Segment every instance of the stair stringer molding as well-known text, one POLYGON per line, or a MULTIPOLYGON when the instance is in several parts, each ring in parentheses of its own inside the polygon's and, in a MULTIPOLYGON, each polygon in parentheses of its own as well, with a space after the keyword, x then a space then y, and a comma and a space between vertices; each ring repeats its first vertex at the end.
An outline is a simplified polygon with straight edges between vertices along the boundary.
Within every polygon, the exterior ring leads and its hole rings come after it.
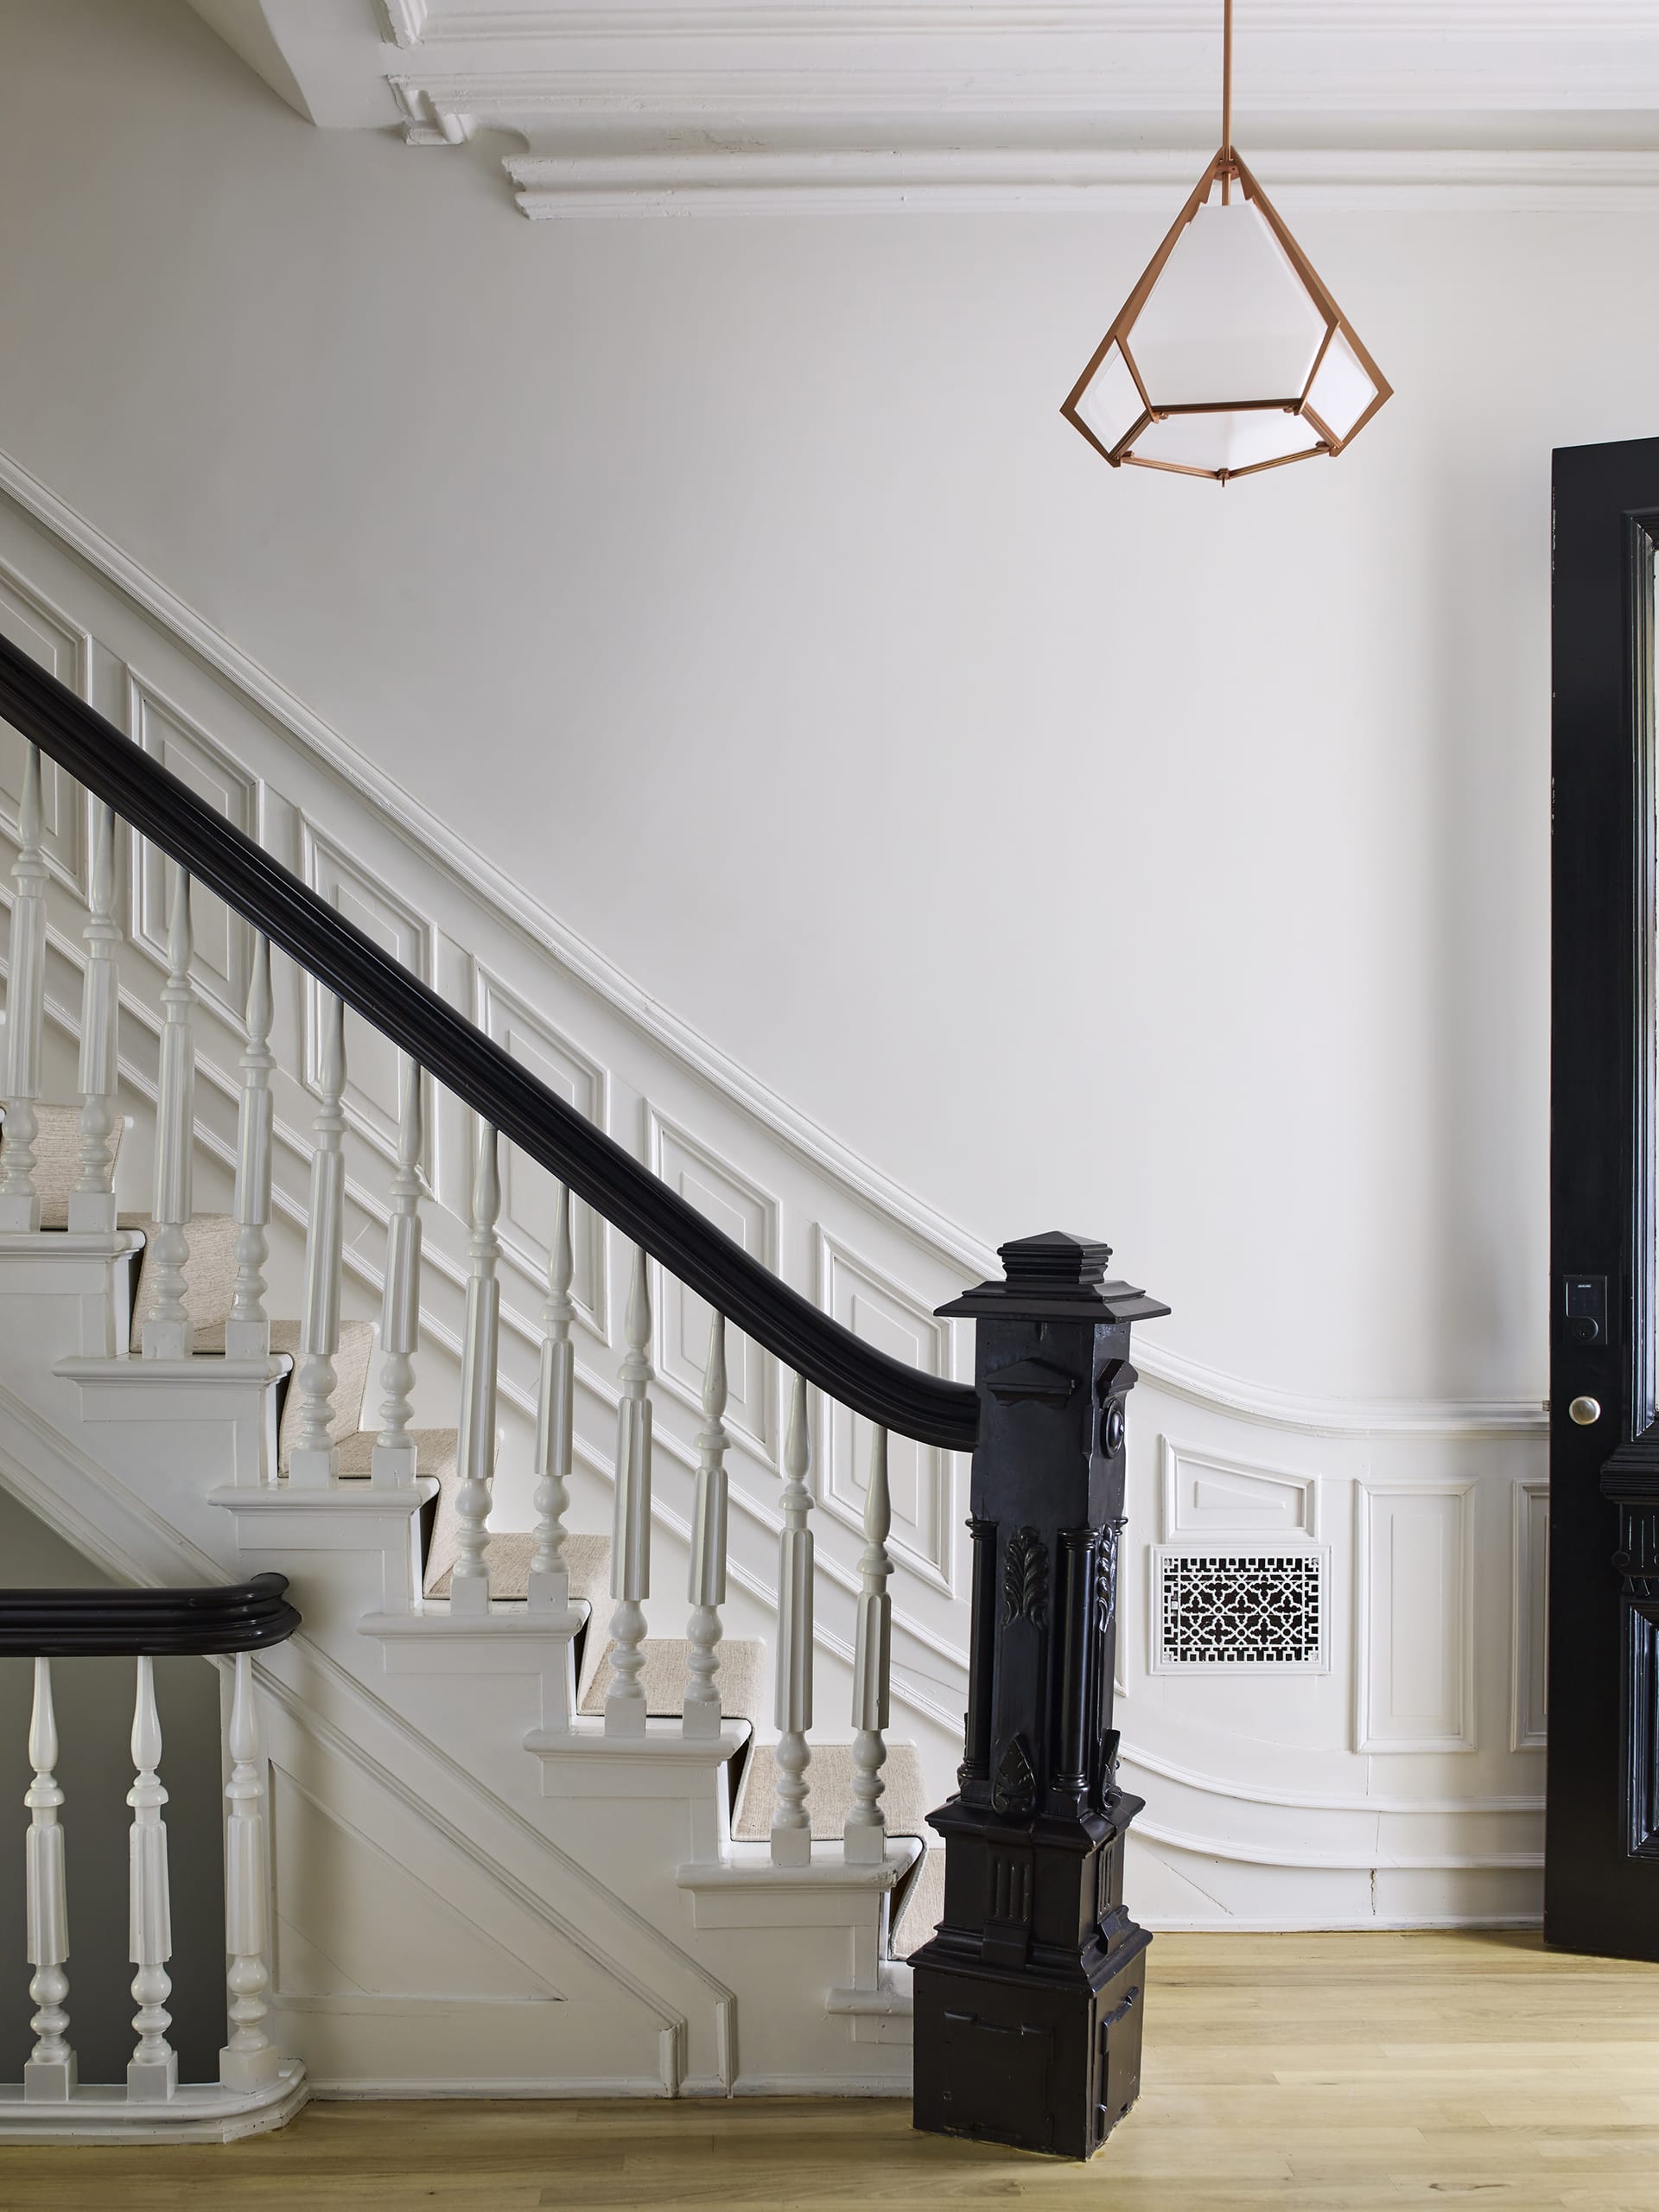
MULTIPOLYGON (((1119 1639, 1125 1777, 1152 1802, 1132 1843, 1138 1912, 1154 1925, 1287 1926, 1462 1924, 1537 1918, 1541 1848, 1542 1717, 1526 1686, 1542 1632, 1523 1530, 1546 1486, 1546 1424, 1537 1402, 1444 1402, 1377 1405, 1299 1399, 1198 1366, 1156 1339, 1138 1345, 1119 1639), (1156 1660, 1153 1546, 1197 1547, 1205 1532, 1166 1526, 1166 1459, 1192 1447, 1251 1478, 1277 1470, 1306 1484, 1328 1558, 1326 1649, 1318 1671, 1166 1670, 1156 1660), (1395 1514, 1418 1536, 1462 1546, 1470 1570, 1393 1592, 1378 1579, 1379 1534, 1395 1514), (1429 1637, 1444 1661, 1440 1707, 1425 1730, 1402 1720, 1382 1615, 1392 1605, 1394 1645, 1429 1637)), ((276 855, 325 886, 339 880, 368 919, 414 949, 444 995, 555 1056, 559 1079, 588 1082, 594 1117, 653 1166, 690 1157, 751 1221, 770 1264, 821 1302, 855 1281, 959 1379, 970 1370, 965 1325, 931 1326, 931 1309, 995 1267, 992 1253, 831 1138, 639 990, 13 460, 0 454, 0 626, 50 660, 122 728, 147 716, 151 742, 197 749, 239 785, 252 831, 276 855)), ((913 1736, 938 1796, 949 1795, 966 1681, 965 1466, 949 1461, 917 1469, 919 1522, 895 1529, 895 1731, 913 1736)), ((427 1316, 416 1418, 452 1423, 469 1180, 468 1116, 439 1099, 430 1136, 427 1316)), ((774 1610, 777 1465, 785 1378, 762 1362, 747 1410, 734 1421, 731 1634, 767 1636, 774 1610)), ((857 1551, 855 1470, 823 1407, 814 1428, 820 1729, 843 1733, 857 1551)), ((581 1382, 572 1526, 605 1525, 626 1251, 601 1236, 576 1331, 581 1382)), ((505 1452, 497 1485, 497 1526, 530 1523, 528 1426, 542 1290, 535 1237, 515 1229, 509 1203, 503 1276, 505 1452)), ((659 1301, 657 1532, 667 1549, 650 1611, 652 1632, 676 1635, 698 1417, 659 1301)), ((350 1310, 373 1311, 390 1152, 386 1087, 348 1100, 350 1310)), ((49 1027, 60 1096, 72 1090, 85 836, 53 858, 49 1027)), ((238 1041, 226 994, 200 1007, 203 1205, 228 1196, 238 1041)), ((302 1084, 280 1077, 275 1285, 296 1281, 309 1103, 302 1084)), ((137 941, 122 950, 124 1089, 141 1122, 153 1086, 157 951, 137 941)), ((276 1046, 284 1068, 308 1065, 313 1010, 291 971, 280 983, 276 1046)), ((1207 1537, 1227 1553, 1259 1541, 1248 1519, 1207 1537)), ((0 753, 0 871, 11 855, 4 758, 0 753)), ((143 1127, 123 1161, 143 1182, 143 1127)))
MULTIPOLYGON (((524 2005, 489 2008, 501 2024, 512 2010, 522 2014, 520 2054, 538 2053, 543 2066, 512 2083, 524 2094, 673 2094, 683 2088, 723 2090, 722 2060, 733 2043, 732 1993, 522 1816, 335 1662, 308 1626, 288 1643, 261 1654, 255 1664, 277 1810, 286 1781, 319 1798, 344 1834, 408 1867, 413 1860, 444 1905, 490 1945, 522 1942, 546 1992, 524 2005)), ((181 1531, 166 1513, 92 1459, 10 1388, 0 1382, 0 1483, 115 1578, 149 1587, 218 1581, 258 1570, 238 1558, 224 1516, 216 1552, 181 1531)), ((499 2040, 483 2051, 474 2043, 466 1990, 425 1992, 427 2061, 399 2076, 327 2031, 329 2008, 308 1992, 289 2018, 278 1936, 275 2005, 289 2047, 306 2061, 315 2088, 368 2094, 499 2092, 499 2040)), ((278 1853, 276 1912, 302 1936, 308 1931, 292 1917, 278 1853)), ((519 1752, 529 1789, 535 1763, 519 1752)))

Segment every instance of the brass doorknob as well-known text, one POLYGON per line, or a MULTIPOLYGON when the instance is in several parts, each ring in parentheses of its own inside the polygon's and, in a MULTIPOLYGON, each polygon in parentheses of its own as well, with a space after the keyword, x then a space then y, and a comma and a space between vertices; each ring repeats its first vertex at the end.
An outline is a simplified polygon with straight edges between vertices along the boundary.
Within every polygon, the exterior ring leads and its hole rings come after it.
POLYGON ((1592 1426, 1600 1420, 1602 1409, 1599 1402, 1593 1396, 1580 1395, 1572 1400, 1568 1410, 1570 1418, 1577 1425, 1585 1427, 1592 1426))

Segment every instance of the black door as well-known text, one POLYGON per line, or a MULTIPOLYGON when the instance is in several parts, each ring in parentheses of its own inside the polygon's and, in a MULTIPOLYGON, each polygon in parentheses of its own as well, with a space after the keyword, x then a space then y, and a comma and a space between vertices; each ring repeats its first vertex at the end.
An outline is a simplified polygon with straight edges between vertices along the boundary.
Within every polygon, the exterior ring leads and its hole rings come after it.
POLYGON ((1659 524, 1659 439, 1560 450, 1554 455, 1550 1567, 1545 1936, 1567 1948, 1643 1958, 1659 1958, 1659 1425, 1656 1427, 1656 765, 1654 608, 1659 524))

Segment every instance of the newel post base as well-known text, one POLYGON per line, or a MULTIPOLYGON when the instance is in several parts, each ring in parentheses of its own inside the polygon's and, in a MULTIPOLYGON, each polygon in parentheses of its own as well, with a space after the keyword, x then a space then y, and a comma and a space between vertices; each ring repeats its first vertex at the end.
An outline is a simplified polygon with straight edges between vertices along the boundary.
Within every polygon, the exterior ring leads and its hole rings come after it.
POLYGON ((941 1310, 976 1318, 981 1427, 972 1469, 973 1599, 969 1702, 958 1794, 929 1818, 946 1843, 944 1916, 933 1940, 914 1955, 914 2125, 1080 2160, 1093 2155, 1138 2094, 1148 1935, 1128 1917, 1122 1897, 1128 1830, 1143 1802, 1118 1789, 1112 1707, 1119 1540, 1123 1523, 1126 1397, 1136 1377, 1128 1359, 1131 1324, 1169 1311, 1128 1284, 1104 1279, 1110 1248, 1055 1232, 1001 1247, 1006 1274, 941 1310))

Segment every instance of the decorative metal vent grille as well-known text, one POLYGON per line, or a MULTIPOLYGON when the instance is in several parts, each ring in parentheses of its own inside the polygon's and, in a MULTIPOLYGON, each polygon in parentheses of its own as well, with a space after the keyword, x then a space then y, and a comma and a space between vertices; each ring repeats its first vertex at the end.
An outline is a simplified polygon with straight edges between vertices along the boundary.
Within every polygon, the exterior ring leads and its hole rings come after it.
POLYGON ((1246 1666, 1300 1666, 1317 1669, 1323 1664, 1324 1551, 1274 1554, 1221 1554, 1167 1550, 1158 1553, 1159 1667, 1246 1666))

